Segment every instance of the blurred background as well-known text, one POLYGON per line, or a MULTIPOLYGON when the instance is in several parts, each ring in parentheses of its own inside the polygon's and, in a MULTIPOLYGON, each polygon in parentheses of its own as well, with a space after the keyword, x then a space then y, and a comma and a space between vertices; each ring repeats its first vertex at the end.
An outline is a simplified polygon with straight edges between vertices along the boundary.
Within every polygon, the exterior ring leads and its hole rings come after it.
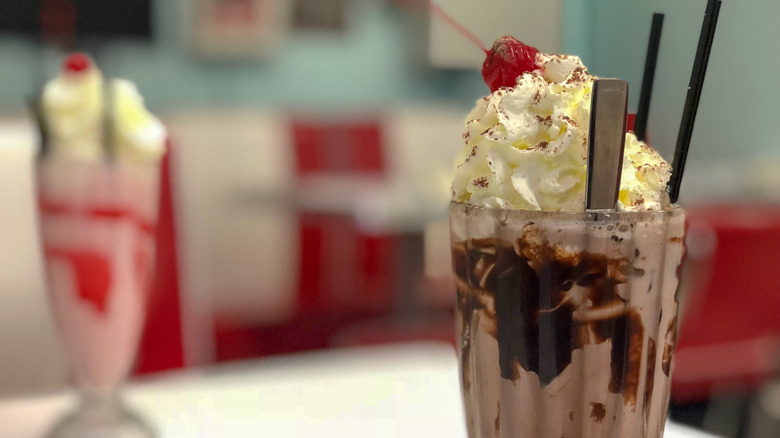
MULTIPOLYGON (((32 165, 37 140, 26 103, 57 71, 66 53, 75 50, 88 51, 106 75, 135 81, 148 106, 170 129, 171 154, 166 166, 159 235, 158 279, 135 372, 139 375, 294 352, 418 340, 454 341, 447 215, 450 170, 461 145, 462 123, 475 100, 488 93, 479 73, 483 52, 430 9, 428 0, 50 0, 0 2, 0 286, 0 398, 50 391, 67 385, 67 369, 48 306, 42 277, 32 191, 32 165)), ((672 418, 727 436, 764 436, 780 407, 780 398, 771 385, 780 365, 780 158, 773 126, 780 94, 775 75, 780 67, 774 18, 780 15, 780 2, 745 0, 723 4, 680 200, 690 211, 688 264, 683 283, 685 300, 673 389, 672 418)), ((594 75, 627 79, 631 87, 629 110, 636 109, 652 13, 666 13, 648 129, 650 143, 671 161, 705 4, 704 0, 627 2, 619 0, 438 0, 436 4, 475 34, 487 47, 499 35, 510 34, 545 51, 578 54, 594 75)))

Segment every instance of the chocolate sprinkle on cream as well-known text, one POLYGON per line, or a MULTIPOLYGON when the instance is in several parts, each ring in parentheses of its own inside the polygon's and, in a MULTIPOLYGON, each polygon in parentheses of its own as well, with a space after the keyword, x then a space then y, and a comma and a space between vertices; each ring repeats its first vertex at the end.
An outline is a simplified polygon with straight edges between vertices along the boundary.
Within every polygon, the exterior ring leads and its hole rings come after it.
POLYGON ((473 185, 477 187, 483 188, 487 188, 489 185, 488 178, 483 176, 476 179, 472 182, 473 185))
POLYGON ((590 403, 591 407, 591 411, 590 416, 594 421, 599 422, 603 421, 606 414, 606 409, 604 403, 594 403, 590 403))

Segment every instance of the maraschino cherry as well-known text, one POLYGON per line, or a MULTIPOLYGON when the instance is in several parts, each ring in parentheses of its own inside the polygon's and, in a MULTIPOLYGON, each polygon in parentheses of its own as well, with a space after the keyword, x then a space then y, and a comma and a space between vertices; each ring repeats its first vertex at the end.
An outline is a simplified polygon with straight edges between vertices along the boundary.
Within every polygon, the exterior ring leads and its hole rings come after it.
POLYGON ((74 52, 67 57, 63 62, 62 67, 63 71, 70 73, 76 74, 85 72, 89 70, 92 66, 92 62, 88 55, 80 52, 74 52))
POLYGON ((504 36, 497 39, 490 50, 486 51, 487 55, 483 64, 482 73, 484 79, 492 93, 502 87, 512 87, 516 85, 517 77, 526 72, 534 71, 537 67, 535 61, 538 51, 536 48, 529 46, 510 36, 504 36))

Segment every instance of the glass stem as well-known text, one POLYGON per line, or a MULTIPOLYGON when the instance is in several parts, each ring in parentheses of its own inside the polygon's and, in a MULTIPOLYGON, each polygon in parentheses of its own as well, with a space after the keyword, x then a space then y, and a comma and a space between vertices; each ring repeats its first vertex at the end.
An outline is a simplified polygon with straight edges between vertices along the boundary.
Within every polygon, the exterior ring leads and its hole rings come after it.
POLYGON ((81 410, 84 414, 98 416, 105 418, 121 415, 122 409, 122 403, 121 398, 117 389, 109 390, 83 390, 81 397, 81 410))

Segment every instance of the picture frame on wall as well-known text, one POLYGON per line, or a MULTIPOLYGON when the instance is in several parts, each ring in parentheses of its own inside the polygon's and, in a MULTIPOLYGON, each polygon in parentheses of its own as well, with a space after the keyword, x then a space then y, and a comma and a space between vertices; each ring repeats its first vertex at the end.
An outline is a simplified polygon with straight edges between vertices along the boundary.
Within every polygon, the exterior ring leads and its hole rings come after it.
POLYGON ((198 56, 204 58, 231 61, 245 61, 260 60, 274 53, 279 47, 290 27, 291 11, 289 0, 194 0, 185 3, 189 20, 189 38, 193 52, 198 56))
POLYGON ((294 0, 293 19, 293 25, 296 30, 301 31, 324 31, 334 33, 341 33, 345 31, 347 26, 347 14, 348 0, 294 0))

